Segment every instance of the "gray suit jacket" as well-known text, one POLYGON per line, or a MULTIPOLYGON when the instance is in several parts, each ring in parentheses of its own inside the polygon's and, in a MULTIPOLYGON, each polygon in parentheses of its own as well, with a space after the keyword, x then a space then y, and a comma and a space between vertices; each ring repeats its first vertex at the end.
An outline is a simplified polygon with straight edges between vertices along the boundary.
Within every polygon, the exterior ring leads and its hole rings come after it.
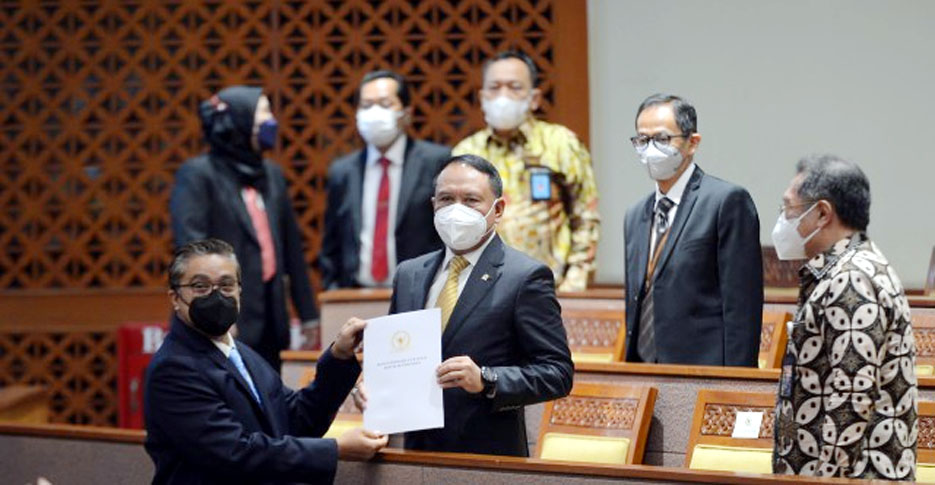
MULTIPOLYGON (((571 391, 573 368, 551 270, 547 266, 504 244, 498 236, 494 236, 471 273, 454 309, 442 337, 442 359, 464 355, 471 357, 477 365, 493 367, 499 375, 494 399, 470 394, 460 388, 444 390, 445 428, 406 434, 405 448, 427 450, 528 456, 523 406, 565 396, 571 391)), ((444 250, 439 250, 402 263, 396 272, 390 314, 424 309, 431 284, 444 257, 444 250)))
MULTIPOLYGON (((698 166, 685 190, 667 239, 662 249, 654 276, 654 320, 658 362, 676 364, 756 366, 759 347, 763 298, 763 279, 758 215, 752 199, 745 189, 704 173, 698 166)), ((644 294, 655 198, 654 192, 628 210, 625 221, 625 235, 627 310, 626 361, 640 361, 636 351, 640 310, 644 294)))
MULTIPOLYGON (((326 289, 340 287, 360 287, 357 277, 359 262, 363 181, 367 150, 361 149, 337 159, 330 165, 327 184, 327 199, 322 246, 318 261, 322 274, 322 286, 326 289)), ((433 182, 441 164, 450 157, 451 148, 409 137, 406 145, 395 224, 396 260, 400 262, 443 247, 441 241, 433 227, 434 213, 431 202, 434 189, 433 182)))

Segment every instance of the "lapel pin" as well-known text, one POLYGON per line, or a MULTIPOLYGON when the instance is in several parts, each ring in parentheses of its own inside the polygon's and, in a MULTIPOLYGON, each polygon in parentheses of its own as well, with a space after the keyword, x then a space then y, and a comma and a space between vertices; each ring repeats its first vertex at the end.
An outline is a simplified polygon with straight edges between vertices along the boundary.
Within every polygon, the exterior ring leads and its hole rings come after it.
POLYGON ((485 273, 486 274, 482 275, 481 279, 486 282, 487 281, 490 279, 490 275, 485 273))

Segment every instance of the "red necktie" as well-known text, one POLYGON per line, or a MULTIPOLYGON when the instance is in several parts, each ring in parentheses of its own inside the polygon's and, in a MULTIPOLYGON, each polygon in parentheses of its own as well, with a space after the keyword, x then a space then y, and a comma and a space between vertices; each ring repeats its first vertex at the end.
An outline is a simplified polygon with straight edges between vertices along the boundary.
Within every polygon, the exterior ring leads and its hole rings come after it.
POLYGON ((379 283, 384 281, 388 275, 387 240, 390 198, 390 183, 388 173, 390 161, 383 156, 378 161, 382 168, 382 173, 378 193, 376 208, 376 217, 374 229, 371 269, 372 276, 375 282, 379 283))
POLYGON ((255 188, 247 186, 243 190, 247 210, 251 218, 253 226, 256 232, 261 251, 262 269, 262 278, 264 282, 269 281, 275 274, 276 270, 275 251, 265 206, 261 207, 258 203, 257 192, 255 188))

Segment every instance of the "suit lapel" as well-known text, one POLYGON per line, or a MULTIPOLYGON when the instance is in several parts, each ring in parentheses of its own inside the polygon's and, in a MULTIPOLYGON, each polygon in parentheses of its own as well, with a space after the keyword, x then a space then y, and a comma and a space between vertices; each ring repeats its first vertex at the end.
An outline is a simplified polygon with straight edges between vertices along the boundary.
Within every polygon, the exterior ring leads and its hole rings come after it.
POLYGON ((642 292, 647 271, 648 259, 650 252, 650 234, 653 220, 652 218, 655 196, 651 194, 644 204, 643 210, 639 213, 639 223, 634 226, 635 231, 632 235, 634 239, 633 244, 639 249, 633 253, 635 256, 634 261, 627 261, 627 264, 636 269, 636 274, 637 278, 630 284, 636 284, 640 292, 642 292))
MULTIPOLYGON (((177 333, 186 344, 196 352, 206 355, 213 363, 227 371, 234 378, 240 391, 251 403, 256 414, 269 423, 269 419, 266 415, 265 411, 256 401, 252 394, 246 381, 231 361, 206 337, 198 333, 173 315, 172 331, 177 333)), ((268 396, 263 394, 256 382, 255 383, 263 401, 267 403, 268 396)))
POLYGON ((219 177, 223 182, 224 190, 228 192, 226 199, 231 201, 234 210, 246 234, 254 241, 258 243, 258 239, 256 231, 253 225, 252 219, 249 214, 242 194, 242 190, 236 179, 228 177, 219 177))
POLYGON ((412 297, 411 304, 411 310, 420 310, 425 308, 428 293, 437 273, 439 267, 443 262, 445 254, 445 250, 437 250, 433 256, 427 259, 421 268, 418 268, 412 279, 414 283, 411 288, 412 297))
MULTIPOLYGON (((211 359, 217 364, 229 372, 234 378, 237 383, 239 390, 250 402, 258 416, 265 416, 264 410, 256 401, 251 391, 247 382, 229 358, 225 357, 221 351, 215 347, 213 352, 208 352, 211 359)), ((261 399, 265 399, 268 397, 261 394, 261 399)), ((243 358, 243 353, 240 354, 243 358)))
POLYGON ((350 171, 349 175, 348 192, 347 196, 352 206, 353 210, 351 211, 353 230, 352 234, 354 235, 356 240, 361 231, 362 219, 362 186, 367 156, 367 148, 365 147, 360 151, 360 155, 356 169, 350 171))
POLYGON ((396 218, 394 229, 400 226, 400 221, 404 220, 405 215, 409 207, 409 203, 410 197, 416 185, 422 179, 417 175, 422 166, 418 161, 420 156, 419 149, 413 139, 407 137, 399 193, 397 199, 396 218))
POLYGON ((233 368, 241 384, 241 388, 246 392, 258 414, 264 416, 267 422, 275 435, 282 435, 284 430, 280 423, 276 419, 275 413, 268 412, 269 406, 273 401, 270 395, 267 391, 267 386, 258 379, 259 372, 255 371, 261 364, 252 357, 241 351, 241 356, 263 404, 259 406, 255 401, 253 395, 250 391, 248 384, 236 368, 229 359, 225 359, 230 363, 230 368, 233 368))
MULTIPOLYGON (((271 173, 268 169, 266 172, 267 180, 267 187, 268 193, 263 197, 265 210, 272 238, 274 244, 282 239, 277 235, 281 234, 280 222, 276 215, 279 214, 278 205, 278 201, 283 200, 282 197, 288 197, 288 194, 280 194, 279 191, 280 186, 272 181, 271 173)), ((276 256, 281 258, 281 255, 276 256)))
POLYGON ((501 274, 500 269, 504 262, 504 248, 499 236, 494 235, 492 240, 479 259, 476 267, 472 269, 469 278, 456 303, 442 337, 442 345, 444 349, 464 325, 472 311, 494 286, 501 274))
POLYGON ((700 167, 696 167, 691 177, 684 193, 668 236, 656 267, 653 277, 656 278, 664 268, 671 255, 688 220, 697 198, 697 190, 704 174, 700 167))

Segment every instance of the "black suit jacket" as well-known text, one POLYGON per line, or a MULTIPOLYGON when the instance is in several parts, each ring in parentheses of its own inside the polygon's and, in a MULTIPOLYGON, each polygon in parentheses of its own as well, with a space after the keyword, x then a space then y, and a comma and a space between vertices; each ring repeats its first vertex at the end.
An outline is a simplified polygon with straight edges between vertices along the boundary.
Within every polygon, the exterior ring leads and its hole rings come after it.
POLYGON ((294 307, 303 321, 319 318, 308 274, 301 237, 282 171, 275 163, 264 161, 267 188, 263 196, 276 253, 277 272, 272 281, 264 285, 262 278, 262 263, 259 244, 251 219, 241 195, 242 185, 232 173, 219 167, 222 162, 209 153, 189 160, 178 170, 170 199, 170 209, 174 242, 177 247, 191 241, 211 237, 224 240, 234 246, 242 273, 242 291, 240 317, 238 321, 239 338, 252 347, 262 350, 268 362, 278 363, 278 350, 286 348, 289 339, 288 326, 289 316, 286 307, 286 276, 294 307), (260 345, 264 332, 270 332, 278 345, 276 349, 262 349, 260 345))
MULTIPOLYGON (((678 364, 756 366, 759 347, 763 297, 763 280, 758 216, 752 199, 745 189, 704 173, 697 166, 685 189, 668 237, 661 251, 654 277, 654 320, 658 362, 678 364)), ((627 312, 626 361, 640 361, 636 351, 640 309, 645 287, 655 197, 653 193, 628 210, 625 222, 627 312)))
MULTIPOLYGON (((444 390, 445 428, 406 433, 405 448, 425 450, 528 456, 523 406, 562 397, 569 393, 572 385, 573 366, 555 292, 553 274, 547 266, 504 244, 497 235, 493 238, 467 280, 442 337, 442 359, 464 355, 468 356, 479 366, 493 367, 499 375, 494 399, 470 394, 460 388, 444 390)), ((424 309, 430 286, 445 255, 444 249, 401 263, 396 274, 390 310, 390 314, 424 309)))
MULTIPOLYGON (((327 187, 327 204, 323 240, 318 262, 324 288, 349 287, 358 287, 357 274, 359 270, 362 194, 367 149, 362 149, 334 160, 329 169, 327 187)), ((450 157, 451 151, 448 147, 425 141, 408 138, 406 144, 395 225, 396 257, 398 263, 440 248, 443 244, 433 227, 434 212, 431 202, 434 190, 433 182, 441 164, 450 157)))
POLYGON ((208 338, 198 333, 175 317, 168 335, 147 369, 144 392, 144 410, 147 433, 145 447, 155 464, 154 484, 266 484, 296 482, 332 483, 338 459, 336 441, 317 438, 326 432, 338 409, 355 383, 361 368, 355 358, 345 361, 332 357, 330 351, 324 353, 318 364, 315 381, 303 390, 294 391, 284 386, 278 374, 255 351, 238 341, 237 346, 262 401, 262 406, 254 400, 246 382, 230 361, 208 338))

